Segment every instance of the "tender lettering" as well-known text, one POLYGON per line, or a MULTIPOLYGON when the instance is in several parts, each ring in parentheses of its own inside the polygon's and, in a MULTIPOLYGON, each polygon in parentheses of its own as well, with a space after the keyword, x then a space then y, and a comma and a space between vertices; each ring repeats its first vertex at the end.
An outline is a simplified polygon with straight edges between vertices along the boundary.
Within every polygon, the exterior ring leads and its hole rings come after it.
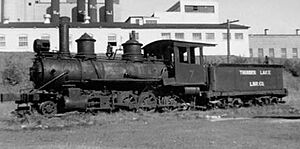
POLYGON ((271 70, 260 70, 260 75, 271 75, 271 70))
POLYGON ((239 70, 241 76, 242 75, 256 75, 256 70, 239 70))
POLYGON ((252 87, 253 87, 260 86, 258 87, 264 86, 264 82, 262 81, 251 81, 253 82, 249 82, 249 86, 252 87))

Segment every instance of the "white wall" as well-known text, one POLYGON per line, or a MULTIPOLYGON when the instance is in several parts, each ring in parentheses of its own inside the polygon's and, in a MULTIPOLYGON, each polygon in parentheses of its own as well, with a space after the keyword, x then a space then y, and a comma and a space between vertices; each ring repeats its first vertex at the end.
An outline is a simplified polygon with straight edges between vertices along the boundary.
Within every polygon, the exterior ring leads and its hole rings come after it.
POLYGON ((274 53, 276 58, 282 58, 282 54, 281 50, 282 48, 286 48, 287 59, 288 58, 293 58, 293 48, 295 48, 298 50, 298 54, 297 56, 299 59, 300 55, 300 36, 298 35, 293 35, 289 34, 285 35, 284 34, 280 35, 272 34, 274 35, 250 35, 249 40, 250 47, 253 51, 253 57, 258 57, 258 50, 259 48, 263 49, 263 57, 266 56, 270 56, 269 50, 270 48, 274 49, 274 53))
POLYGON ((58 29, 54 28, 35 28, 37 29, 31 28, 0 28, 0 33, 1 35, 5 35, 5 40, 6 46, 4 47, 0 47, 0 51, 3 52, 18 52, 29 51, 33 52, 33 42, 34 40, 39 38, 40 39, 43 34, 50 34, 51 49, 54 50, 58 50, 58 43, 57 45, 58 37, 58 29), (19 47, 19 36, 21 35, 28 35, 28 46, 26 47, 19 47))
POLYGON ((155 11, 154 16, 159 18, 158 24, 159 23, 178 23, 182 24, 183 23, 187 24, 200 23, 213 23, 211 24, 219 23, 219 7, 217 2, 212 0, 180 0, 180 12, 156 12, 155 11), (197 6, 201 5, 214 6, 215 13, 209 13, 189 12, 185 12, 185 6, 188 5, 197 6))
MULTIPOLYGON (((184 33, 184 41, 200 42, 217 44, 217 46, 209 48, 208 47, 204 48, 204 55, 227 55, 227 42, 223 38, 223 33, 226 33, 226 30, 216 29, 130 29, 110 28, 70 28, 70 37, 72 42, 70 46, 70 51, 76 54, 77 48, 77 44, 75 40, 85 33, 91 34, 96 41, 95 48, 95 53, 105 53, 107 45, 108 39, 108 34, 116 34, 117 40, 117 45, 113 49, 120 48, 122 43, 126 42, 129 38, 129 33, 134 30, 139 34, 139 42, 145 45, 154 41, 162 39, 161 33, 171 33, 171 39, 175 39, 175 33, 184 33), (202 40, 193 41, 192 33, 202 33, 202 40), (205 33, 215 33, 215 40, 205 40, 205 33)), ((0 51, 33 51, 32 49, 33 41, 38 38, 41 38, 42 34, 50 34, 51 50, 59 50, 58 28, 24 28, 20 29, 16 28, 0 28, 0 35, 5 35, 6 41, 6 47, 0 47, 0 51), (20 39, 18 38, 20 34, 28 34, 28 47, 20 48, 18 44, 20 39)), ((239 56, 249 56, 249 51, 248 30, 231 30, 232 37, 231 44, 231 54, 239 56), (244 33, 244 40, 238 40, 234 38, 234 33, 244 33)))
POLYGON ((215 16, 215 14, 206 14, 192 13, 174 12, 156 12, 155 11, 154 16, 158 18, 158 23, 165 24, 163 23, 171 24, 169 23, 178 24, 195 24, 199 23, 208 24, 214 24, 219 23, 219 21, 218 17, 215 16))

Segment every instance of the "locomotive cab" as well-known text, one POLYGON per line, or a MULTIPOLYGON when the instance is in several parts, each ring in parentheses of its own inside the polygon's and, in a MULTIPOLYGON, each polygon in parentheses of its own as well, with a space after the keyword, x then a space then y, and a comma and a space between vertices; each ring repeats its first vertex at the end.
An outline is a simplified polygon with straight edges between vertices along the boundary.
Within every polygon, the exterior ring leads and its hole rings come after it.
POLYGON ((167 65, 169 74, 168 78, 163 79, 164 85, 181 86, 187 86, 185 85, 194 86, 205 85, 206 81, 206 76, 205 70, 203 66, 203 47, 208 46, 215 46, 215 44, 200 43, 190 42, 171 40, 160 40, 149 44, 144 47, 144 53, 145 57, 148 56, 153 56, 157 59, 161 59, 167 65))

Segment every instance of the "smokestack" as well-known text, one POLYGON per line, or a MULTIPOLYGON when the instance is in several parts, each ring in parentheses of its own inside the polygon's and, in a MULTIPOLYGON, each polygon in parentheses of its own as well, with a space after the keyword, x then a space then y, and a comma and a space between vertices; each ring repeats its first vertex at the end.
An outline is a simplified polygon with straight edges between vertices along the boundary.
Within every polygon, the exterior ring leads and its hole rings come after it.
POLYGON ((296 35, 299 35, 299 31, 300 29, 296 29, 296 35))
POLYGON ((88 0, 88 13, 90 17, 90 22, 97 22, 97 0, 88 0))
POLYGON ((264 29, 264 34, 267 35, 269 30, 270 29, 264 29))
POLYGON ((60 5, 59 0, 51 0, 51 15, 50 13, 51 17, 51 22, 54 23, 59 23, 60 11, 59 13, 60 9, 60 5))
POLYGON ((113 15, 113 0, 105 0, 105 22, 113 23, 112 22, 114 21, 113 18, 114 20, 113 15))
POLYGON ((70 18, 68 17, 62 17, 60 18, 59 27, 59 52, 64 56, 70 56, 69 45, 69 28, 70 18))
POLYGON ((77 0, 77 22, 84 22, 84 17, 86 12, 85 11, 85 0, 77 0))

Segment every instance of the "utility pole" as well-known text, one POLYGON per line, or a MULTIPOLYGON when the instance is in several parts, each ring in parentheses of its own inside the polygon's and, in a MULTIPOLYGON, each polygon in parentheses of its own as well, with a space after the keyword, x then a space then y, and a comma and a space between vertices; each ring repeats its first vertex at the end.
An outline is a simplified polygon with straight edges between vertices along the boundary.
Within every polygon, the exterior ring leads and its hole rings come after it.
POLYGON ((227 27, 227 63, 230 63, 230 28, 231 24, 230 26, 231 23, 239 22, 239 20, 235 20, 231 21, 228 19, 227 18, 227 22, 220 25, 225 25, 226 23, 227 27))

